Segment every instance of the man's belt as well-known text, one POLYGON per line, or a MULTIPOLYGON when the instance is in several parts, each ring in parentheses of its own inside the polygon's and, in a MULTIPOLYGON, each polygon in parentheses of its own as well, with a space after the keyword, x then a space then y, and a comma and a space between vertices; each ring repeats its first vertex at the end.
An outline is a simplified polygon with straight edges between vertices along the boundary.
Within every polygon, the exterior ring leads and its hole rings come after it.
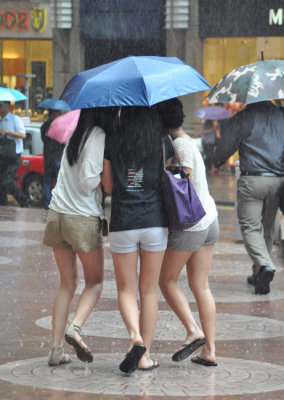
POLYGON ((284 174, 279 174, 268 172, 253 172, 245 171, 241 171, 241 176, 255 176, 272 177, 283 177, 284 175, 284 174))

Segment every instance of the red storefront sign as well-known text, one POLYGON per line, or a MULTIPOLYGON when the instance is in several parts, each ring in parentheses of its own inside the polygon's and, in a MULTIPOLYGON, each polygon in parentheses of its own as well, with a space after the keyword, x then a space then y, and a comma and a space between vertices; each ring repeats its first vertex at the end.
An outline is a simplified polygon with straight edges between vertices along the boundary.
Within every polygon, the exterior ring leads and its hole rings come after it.
POLYGON ((23 2, 9 2, 5 4, 0 2, 0 38, 29 38, 33 39, 46 38, 52 38, 52 32, 50 20, 50 5, 43 3, 39 3, 23 2))

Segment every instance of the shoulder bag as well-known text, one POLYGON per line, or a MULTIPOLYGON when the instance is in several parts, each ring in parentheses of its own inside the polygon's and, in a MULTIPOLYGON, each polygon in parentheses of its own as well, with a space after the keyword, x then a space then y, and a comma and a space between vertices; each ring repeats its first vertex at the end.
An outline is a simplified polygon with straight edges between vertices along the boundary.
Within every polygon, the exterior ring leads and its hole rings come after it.
POLYGON ((192 183, 181 167, 176 167, 174 171, 166 169, 165 150, 165 145, 163 141, 162 145, 163 147, 163 158, 162 191, 162 196, 169 222, 169 232, 180 231, 192 227, 200 221, 204 216, 206 214, 192 183))

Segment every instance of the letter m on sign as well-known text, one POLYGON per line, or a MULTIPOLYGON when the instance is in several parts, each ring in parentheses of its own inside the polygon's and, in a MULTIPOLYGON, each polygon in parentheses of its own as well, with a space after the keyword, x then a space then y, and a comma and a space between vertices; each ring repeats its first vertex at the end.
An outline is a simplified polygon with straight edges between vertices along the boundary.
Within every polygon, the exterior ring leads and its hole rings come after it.
POLYGON ((276 13, 275 13, 274 9, 270 9, 269 12, 269 25, 282 25, 283 23, 283 9, 281 8, 279 8, 276 13))

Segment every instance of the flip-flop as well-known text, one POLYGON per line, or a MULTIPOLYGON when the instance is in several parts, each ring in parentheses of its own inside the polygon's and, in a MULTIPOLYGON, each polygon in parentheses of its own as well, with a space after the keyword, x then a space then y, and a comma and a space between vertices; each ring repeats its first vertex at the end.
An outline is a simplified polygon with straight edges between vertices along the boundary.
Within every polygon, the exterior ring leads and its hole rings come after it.
POLYGON ((148 371, 152 371, 154 369, 159 367, 160 366, 158 361, 156 360, 152 360, 153 362, 153 364, 148 367, 144 368, 138 368, 139 371, 144 371, 144 372, 148 371))
POLYGON ((195 359, 191 358, 191 361, 194 363, 209 367, 215 366, 219 365, 215 362, 209 361, 202 358, 197 355, 194 357, 196 357, 195 359))
POLYGON ((144 354, 146 350, 146 346, 139 344, 135 344, 132 348, 126 355, 125 359, 123 360, 119 366, 119 368, 122 372, 127 373, 131 373, 137 370, 139 362, 141 358, 144 354))
POLYGON ((200 347, 206 343, 206 338, 200 338, 196 340, 189 344, 185 344, 181 345, 184 347, 182 349, 173 354, 172 359, 174 362, 178 362, 183 360, 186 359, 186 358, 200 347))

